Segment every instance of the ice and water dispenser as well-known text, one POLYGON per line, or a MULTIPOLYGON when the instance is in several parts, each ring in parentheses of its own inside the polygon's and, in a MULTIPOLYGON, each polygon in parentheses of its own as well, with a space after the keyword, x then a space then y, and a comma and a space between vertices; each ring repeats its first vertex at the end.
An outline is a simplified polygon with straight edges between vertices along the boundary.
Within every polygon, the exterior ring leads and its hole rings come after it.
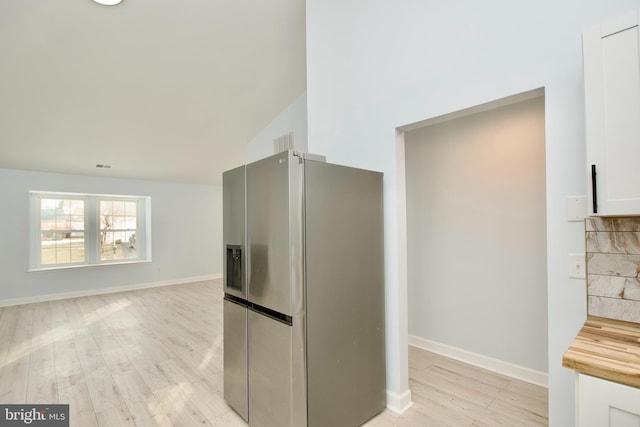
POLYGON ((226 287, 232 289, 239 291, 242 291, 242 250, 240 245, 226 245, 226 281, 227 279, 226 287))

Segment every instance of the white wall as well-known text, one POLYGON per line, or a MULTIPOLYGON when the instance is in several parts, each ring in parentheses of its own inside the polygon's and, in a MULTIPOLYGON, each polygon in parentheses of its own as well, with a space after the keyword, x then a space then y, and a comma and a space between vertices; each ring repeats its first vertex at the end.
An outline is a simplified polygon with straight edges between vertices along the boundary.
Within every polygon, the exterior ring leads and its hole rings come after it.
POLYGON ((3 277, 0 281, 0 302, 46 295, 97 290, 107 288, 163 283, 222 274, 222 200, 221 187, 182 184, 153 181, 130 180, 0 169, 0 199, 2 203, 2 212, 0 222, 0 262, 3 277), (70 269, 29 272, 29 252, 28 241, 29 231, 28 194, 29 190, 151 196, 152 262, 131 264, 96 266, 70 269))
POLYGON ((294 146, 296 150, 303 152, 307 152, 307 98, 305 92, 298 97, 295 101, 282 111, 278 115, 275 119, 255 136, 247 145, 247 163, 255 161, 269 156, 274 154, 274 150, 273 141, 277 138, 290 132, 294 132, 294 146))
POLYGON ((410 335, 444 344, 541 372, 547 373, 546 204, 545 195, 544 97, 536 98, 405 132, 408 264, 408 310, 410 335))
POLYGON ((584 232, 581 224, 566 222, 566 196, 585 193, 584 114, 582 83, 581 32, 587 26, 640 7, 639 0, 613 0, 512 2, 508 0, 431 2, 412 0, 398 2, 355 0, 307 0, 307 79, 309 150, 327 155, 329 161, 380 170, 385 173, 385 263, 387 310, 387 375, 389 396, 403 398, 408 391, 406 354, 407 334, 406 266, 399 260, 404 250, 403 231, 403 175, 402 137, 397 144, 395 128, 540 87, 545 87, 545 102, 547 189, 548 343, 550 426, 573 426, 574 410, 573 372, 561 367, 561 358, 586 317, 584 282, 567 278, 567 254, 584 252, 584 232))

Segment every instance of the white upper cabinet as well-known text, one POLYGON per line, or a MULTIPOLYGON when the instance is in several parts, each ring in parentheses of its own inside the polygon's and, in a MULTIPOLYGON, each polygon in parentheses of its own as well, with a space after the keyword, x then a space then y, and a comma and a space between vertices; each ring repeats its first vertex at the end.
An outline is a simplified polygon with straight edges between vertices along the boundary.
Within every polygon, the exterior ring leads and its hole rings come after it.
POLYGON ((590 215, 640 215, 640 71, 639 12, 634 12, 587 29, 583 34, 583 44, 586 127, 589 211, 590 215))

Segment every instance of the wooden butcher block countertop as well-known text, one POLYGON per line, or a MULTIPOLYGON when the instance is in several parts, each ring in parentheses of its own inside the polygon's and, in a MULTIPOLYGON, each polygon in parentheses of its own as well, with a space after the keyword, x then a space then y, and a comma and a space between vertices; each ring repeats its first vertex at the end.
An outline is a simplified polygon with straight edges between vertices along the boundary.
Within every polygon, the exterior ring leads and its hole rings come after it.
POLYGON ((563 357, 563 366, 585 374, 627 385, 640 388, 640 324, 591 316, 589 316, 583 327, 563 357))

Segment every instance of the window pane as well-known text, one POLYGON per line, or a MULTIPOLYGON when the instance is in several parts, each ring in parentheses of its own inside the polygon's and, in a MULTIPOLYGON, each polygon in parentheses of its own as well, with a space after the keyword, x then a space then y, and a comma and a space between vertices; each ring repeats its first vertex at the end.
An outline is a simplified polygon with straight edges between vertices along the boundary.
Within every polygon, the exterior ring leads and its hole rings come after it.
POLYGON ((114 201, 113 204, 113 215, 124 215, 125 213, 125 208, 124 210, 125 202, 123 201, 114 201))
POLYGON ((106 215, 112 215, 113 211, 112 207, 113 203, 112 201, 101 201, 100 204, 100 214, 101 216, 106 215))
POLYGON ((70 203, 70 212, 71 214, 82 215, 84 214, 84 200, 71 200, 70 203))
POLYGON ((137 252, 135 244, 136 243, 135 238, 135 232, 123 232, 121 247, 120 249, 122 254, 122 259, 137 258, 137 252))
POLYGON ((135 259, 138 257, 136 247, 137 217, 137 201, 121 200, 104 200, 100 202, 100 216, 101 228, 100 232, 101 244, 100 260, 104 261, 111 260, 116 260, 135 259))
POLYGON ((101 201, 100 205, 101 209, 100 214, 101 226, 101 230, 111 230, 115 231, 120 230, 127 230, 132 231, 137 229, 137 201, 125 201, 111 200, 109 201, 101 201))
POLYGON ((84 243, 84 200, 53 198, 41 198, 40 203, 40 265, 52 265, 85 262, 84 243))
POLYGON ((113 228, 116 229, 122 229, 126 228, 126 217, 122 216, 115 216, 113 219, 113 228))
POLYGON ((110 260, 114 259, 115 248, 113 242, 113 233, 105 231, 101 233, 102 235, 101 249, 100 258, 102 260, 110 260))
POLYGON ((51 241, 44 241, 41 247, 41 264, 46 265, 51 265, 84 262, 85 260, 84 247, 84 239, 82 235, 71 239, 62 239, 51 241))
POLYGON ((71 262, 85 262, 85 248, 84 233, 80 232, 71 232, 70 243, 71 262))
POLYGON ((84 216, 74 215, 70 218, 71 229, 74 230, 84 230, 84 216))
POLYGON ((131 216, 136 217, 137 215, 137 202, 126 202, 125 205, 125 215, 131 217, 131 216))
POLYGON ((112 228, 112 215, 102 214, 100 216, 100 229, 103 230, 107 230, 112 228))
POLYGON ((112 228, 113 205, 113 201, 100 201, 100 210, 99 214, 100 218, 100 226, 101 230, 104 230, 112 228))
POLYGON ((114 260, 133 259, 137 258, 137 254, 135 232, 115 232, 105 231, 101 252, 101 260, 114 260))
POLYGON ((135 217, 127 217, 126 220, 124 229, 125 228, 129 230, 133 230, 137 229, 137 218, 135 217))
POLYGON ((56 264, 56 259, 55 246, 42 246, 41 251, 40 258, 41 256, 41 264, 46 265, 56 264))
POLYGON ((56 242, 56 263, 59 264, 66 264, 71 262, 70 248, 68 244, 64 245, 58 245, 56 242))

